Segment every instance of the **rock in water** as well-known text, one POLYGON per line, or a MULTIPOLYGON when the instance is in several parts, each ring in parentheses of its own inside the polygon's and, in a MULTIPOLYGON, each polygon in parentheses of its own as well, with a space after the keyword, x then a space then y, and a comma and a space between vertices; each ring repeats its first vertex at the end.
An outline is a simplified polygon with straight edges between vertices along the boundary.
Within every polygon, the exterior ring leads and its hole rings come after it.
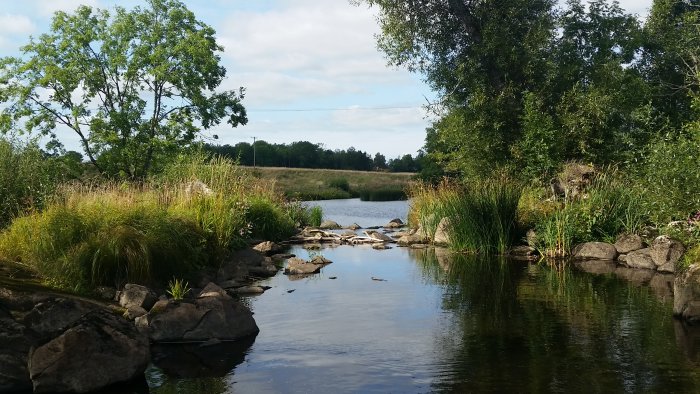
POLYGON ((682 243, 667 236, 660 236, 655 239, 650 247, 650 254, 653 261, 661 272, 675 272, 675 266, 685 251, 685 249, 682 243))
POLYGON ((614 245, 619 254, 626 254, 634 251, 639 250, 644 248, 644 244, 640 236, 636 234, 623 234, 618 237, 614 245))
POLYGON ((96 310, 85 315, 60 335, 34 350, 29 357, 29 373, 36 393, 55 392, 75 392, 82 393, 96 390, 116 383, 130 381, 143 374, 149 360, 149 346, 147 338, 136 330, 133 324, 104 310, 96 310))
POLYGON ((614 245, 603 242, 587 242, 576 246, 573 251, 573 257, 579 259, 589 259, 612 260, 616 259, 618 253, 614 245))
POLYGON ((210 283, 199 297, 191 302, 159 301, 148 314, 136 320, 137 326, 146 331, 151 339, 156 342, 200 341, 204 342, 212 339, 227 340, 234 340, 257 334, 259 330, 249 309, 226 294, 224 290, 210 283))
POLYGON ((328 230, 341 229, 342 227, 336 222, 329 220, 327 220, 322 222, 319 228, 324 230, 328 230))
POLYGON ((288 275, 297 275, 314 274, 320 272, 323 265, 321 264, 317 264, 309 263, 301 259, 297 258, 290 258, 285 268, 284 273, 288 275))
POLYGON ((650 254, 650 250, 651 249, 647 248, 642 249, 630 252, 626 257, 625 260, 626 265, 632 268, 640 268, 654 270, 656 269, 656 265, 654 263, 650 254))
POLYGON ((449 218, 446 217, 441 219, 436 229, 433 239, 433 243, 436 245, 448 245, 450 242, 449 232, 451 231, 451 224, 449 218))

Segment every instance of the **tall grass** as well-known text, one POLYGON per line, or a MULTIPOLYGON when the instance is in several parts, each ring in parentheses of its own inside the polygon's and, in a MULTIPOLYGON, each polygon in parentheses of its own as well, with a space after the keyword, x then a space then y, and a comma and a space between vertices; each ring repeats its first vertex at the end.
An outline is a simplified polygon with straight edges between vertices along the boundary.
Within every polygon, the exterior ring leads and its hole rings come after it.
POLYGON ((203 157, 194 157, 188 162, 181 162, 172 167, 161 177, 142 184, 113 183, 90 185, 71 185, 63 187, 45 210, 17 219, 0 237, 0 258, 17 261, 32 267, 55 286, 83 292, 97 285, 119 285, 128 282, 163 284, 170 278, 187 276, 206 266, 215 267, 224 260, 229 252, 245 245, 249 237, 261 237, 275 240, 292 234, 295 225, 285 202, 275 193, 271 184, 254 180, 241 173, 233 162, 221 159, 208 161, 203 157))
POLYGON ((649 216, 648 212, 643 208, 642 197, 632 189, 615 169, 608 169, 596 176, 591 185, 580 198, 570 201, 560 202, 558 209, 542 217, 536 227, 537 238, 536 246, 543 255, 554 257, 562 257, 567 255, 571 252, 571 248, 578 243, 592 241, 602 241, 613 242, 620 233, 637 233, 648 220, 649 216))
POLYGON ((411 208, 408 221, 413 225, 420 225, 429 236, 433 237, 441 219, 446 217, 451 219, 448 231, 451 249, 477 253, 505 253, 517 238, 517 209, 523 186, 508 178, 494 178, 465 185, 443 182, 435 188, 425 184, 414 185, 409 191, 411 199, 411 208))

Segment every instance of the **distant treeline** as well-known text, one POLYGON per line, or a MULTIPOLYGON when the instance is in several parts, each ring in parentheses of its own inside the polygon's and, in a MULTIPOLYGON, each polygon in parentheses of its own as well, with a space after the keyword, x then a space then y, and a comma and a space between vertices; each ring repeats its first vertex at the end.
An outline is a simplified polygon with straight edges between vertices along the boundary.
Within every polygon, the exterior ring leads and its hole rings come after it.
POLYGON ((238 160, 241 165, 248 166, 277 167, 354 170, 363 171, 420 172, 423 168, 423 155, 419 153, 415 158, 410 153, 387 161, 384 155, 377 153, 372 157, 366 152, 351 147, 346 150, 335 150, 325 149, 322 145, 304 141, 295 142, 288 144, 271 144, 263 140, 257 140, 255 144, 255 157, 252 143, 241 142, 233 146, 229 145, 217 145, 205 144, 205 150, 226 157, 238 160))

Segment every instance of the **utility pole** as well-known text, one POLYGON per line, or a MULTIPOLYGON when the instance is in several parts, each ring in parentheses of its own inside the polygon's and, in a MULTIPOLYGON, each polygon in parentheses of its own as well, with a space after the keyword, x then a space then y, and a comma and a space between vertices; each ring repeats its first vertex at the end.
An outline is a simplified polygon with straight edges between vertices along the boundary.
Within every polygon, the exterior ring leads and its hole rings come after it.
POLYGON ((256 137, 252 137, 253 139, 253 166, 255 169, 256 165, 256 151, 255 147, 256 137))

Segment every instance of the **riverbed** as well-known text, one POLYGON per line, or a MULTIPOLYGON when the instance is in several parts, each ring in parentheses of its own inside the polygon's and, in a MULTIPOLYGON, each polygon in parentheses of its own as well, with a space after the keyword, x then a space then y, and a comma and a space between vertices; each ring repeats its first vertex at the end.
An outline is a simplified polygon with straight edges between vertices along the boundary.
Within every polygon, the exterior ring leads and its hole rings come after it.
MULTIPOLYGON (((306 260, 319 253, 333 262, 316 275, 299 279, 279 274, 261 283, 272 288, 260 296, 245 298, 261 330, 252 345, 230 346, 226 351, 200 355, 201 362, 176 368, 152 365, 146 373, 152 393, 182 393, 375 392, 380 393, 479 392, 700 392, 699 354, 700 333, 671 318, 672 298, 662 289, 636 284, 612 274, 599 275, 583 272, 568 264, 531 263, 452 254, 442 249, 416 250, 396 247, 379 251, 366 246, 342 246, 311 251, 297 246, 289 251, 306 260)), ((356 222, 364 227, 383 224, 396 216, 405 220, 407 202, 377 203, 353 201, 321 202, 326 218, 345 224, 356 222)))

